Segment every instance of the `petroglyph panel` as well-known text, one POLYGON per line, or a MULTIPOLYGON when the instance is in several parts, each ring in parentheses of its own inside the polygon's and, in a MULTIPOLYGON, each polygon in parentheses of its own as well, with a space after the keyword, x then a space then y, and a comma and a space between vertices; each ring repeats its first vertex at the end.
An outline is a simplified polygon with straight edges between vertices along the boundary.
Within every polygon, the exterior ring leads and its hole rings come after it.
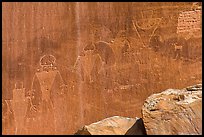
POLYGON ((85 3, 71 2, 51 3, 47 2, 41 3, 36 2, 32 3, 11 3, 3 2, 2 34, 3 32, 2 53, 2 131, 4 135, 17 134, 73 134, 81 127, 108 117, 117 115, 131 117, 141 117, 141 108, 144 101, 149 95, 170 88, 180 89, 190 85, 202 83, 202 42, 201 3, 187 2, 132 2, 112 3, 97 2, 85 3))
POLYGON ((201 31, 201 21, 202 17, 201 19, 202 15, 201 17, 202 11, 200 10, 196 10, 194 11, 185 11, 180 13, 179 16, 178 20, 177 33, 188 32, 201 31))

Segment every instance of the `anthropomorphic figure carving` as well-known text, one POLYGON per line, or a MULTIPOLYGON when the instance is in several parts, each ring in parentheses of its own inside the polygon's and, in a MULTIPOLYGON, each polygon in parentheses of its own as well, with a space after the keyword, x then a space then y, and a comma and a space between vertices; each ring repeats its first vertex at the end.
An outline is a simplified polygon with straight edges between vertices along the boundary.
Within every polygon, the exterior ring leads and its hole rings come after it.
POLYGON ((78 57, 74 65, 74 68, 79 70, 77 71, 80 72, 82 77, 82 81, 86 81, 90 83, 93 82, 92 73, 94 68, 96 64, 96 61, 99 60, 100 60, 100 56, 98 54, 94 54, 94 50, 95 48, 93 44, 90 44, 86 46, 78 57))
POLYGON ((65 115, 66 111, 66 106, 65 102, 66 96, 65 97, 66 90, 66 86, 63 81, 60 73, 57 69, 56 65, 55 64, 55 57, 51 55, 44 55, 40 60, 40 64, 41 68, 35 74, 32 82, 30 102, 29 108, 28 117, 36 117, 35 119, 39 121, 39 131, 35 131, 41 134, 58 134, 62 133, 63 128, 66 121, 65 115))
POLYGON ((19 82, 15 84, 15 89, 13 90, 13 94, 12 107, 14 112, 15 124, 16 127, 15 134, 24 134, 24 124, 26 113, 27 106, 28 100, 25 95, 25 88, 23 87, 23 83, 21 82, 19 82), (17 85, 20 85, 18 88, 17 85))
POLYGON ((15 134, 15 129, 14 118, 13 111, 11 105, 11 100, 8 100, 2 99, 2 134, 4 135, 15 134))

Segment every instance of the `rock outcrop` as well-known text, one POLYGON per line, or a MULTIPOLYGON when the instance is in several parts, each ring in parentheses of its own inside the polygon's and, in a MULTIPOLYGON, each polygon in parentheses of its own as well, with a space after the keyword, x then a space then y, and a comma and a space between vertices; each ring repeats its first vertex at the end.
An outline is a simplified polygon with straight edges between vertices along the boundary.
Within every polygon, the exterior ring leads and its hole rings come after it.
POLYGON ((175 89, 169 89, 157 94, 154 94, 148 97, 145 102, 142 109, 142 113, 145 127, 148 135, 153 135, 157 134, 162 135, 171 135, 192 134, 202 134, 202 84, 196 84, 198 85, 191 86, 181 90, 175 89))
POLYGON ((124 134, 126 135, 146 135, 146 131, 144 126, 144 122, 143 122, 142 118, 141 118, 137 119, 137 120, 133 126, 124 134))
MULTIPOLYGON (((7 135, 18 134, 28 135, 43 134, 74 134, 79 128, 110 116, 142 117, 141 109, 146 98, 151 94, 162 91, 171 87, 179 88, 202 82, 202 12, 202 2, 130 2, 85 2, 81 3, 77 2, 44 2, 40 3, 36 2, 28 3, 20 2, 16 3, 4 2, 2 4, 2 102, 7 101, 12 104, 14 102, 13 93, 16 88, 26 92, 25 96, 33 99, 26 104, 16 104, 14 109, 10 104, 8 113, 2 113, 2 126, 3 134, 7 135), (41 70, 48 70, 41 66, 40 61, 44 55, 52 55, 57 59, 52 63, 46 64, 46 68, 51 68, 56 67, 60 74, 61 81, 56 80, 52 80, 50 73, 42 73, 43 79, 34 76, 41 70), (65 91, 68 90, 66 95, 58 95, 56 91, 65 91), (30 108, 31 104, 43 106, 42 111, 34 106, 30 108), (41 103, 45 93, 45 98, 54 101, 43 101, 45 105, 41 103), (55 86, 62 82, 67 86, 55 86), (18 112, 22 110, 22 116, 18 112), (24 116, 24 120, 18 120, 24 116), (42 88, 45 92, 41 93, 42 88), (23 114, 26 109, 26 115, 23 114), (49 86, 45 83, 50 83, 49 86)), ((1 110, 4 112, 8 111, 8 105, 1 110)), ((20 95, 18 100, 22 101, 20 95)))
POLYGON ((117 116, 112 116, 114 117, 107 118, 95 123, 93 123, 89 125, 85 126, 81 129, 76 132, 75 135, 145 135, 146 133, 143 122, 141 118, 132 118, 117 116))

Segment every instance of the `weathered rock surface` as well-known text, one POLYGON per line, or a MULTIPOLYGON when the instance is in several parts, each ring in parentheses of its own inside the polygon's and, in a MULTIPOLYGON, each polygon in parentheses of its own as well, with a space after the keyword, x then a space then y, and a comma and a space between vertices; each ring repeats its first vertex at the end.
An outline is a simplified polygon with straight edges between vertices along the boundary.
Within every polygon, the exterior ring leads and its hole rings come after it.
POLYGON ((154 94, 148 97, 145 102, 143 106, 142 111, 144 123, 148 135, 157 134, 162 135, 166 134, 172 135, 179 134, 202 134, 202 84, 196 84, 198 85, 191 86, 181 90, 175 89, 169 89, 157 94, 154 94))
POLYGON ((137 119, 137 120, 133 126, 124 134, 126 135, 146 135, 146 131, 144 126, 144 122, 143 122, 142 118, 141 118, 137 119))
POLYGON ((90 124, 90 125, 85 126, 81 129, 76 132, 75 135, 144 135, 146 134, 143 122, 141 118, 132 118, 117 116, 112 116, 114 117, 110 117, 95 123, 90 124))
MULTIPOLYGON (((57 88, 56 83, 61 82, 56 80, 49 87, 53 87, 51 93, 46 92, 46 97, 54 101, 53 105, 43 105, 42 110, 31 111, 30 106, 30 101, 25 105, 7 105, 3 106, 2 126, 3 134, 7 135, 16 134, 30 135, 41 134, 74 134, 79 128, 94 122, 111 116, 142 117, 141 110, 145 99, 151 94, 172 87, 179 89, 188 85, 202 82, 202 22, 201 24, 202 14, 197 7, 192 9, 193 2, 106 2, 83 3, 79 2, 34 2, 30 3, 24 2, 2 2, 2 100, 12 104, 14 92, 16 88, 25 91, 25 95, 32 95, 29 91, 34 91, 32 87, 36 74, 40 68, 40 59, 45 55, 53 55, 56 59, 56 66, 60 73, 64 83, 68 90, 66 95, 58 96, 56 93, 62 88, 57 88), (55 125, 49 124, 51 121, 46 114, 54 109, 54 118, 50 112, 49 117, 53 117, 55 125), (187 34, 177 33, 177 29, 182 30, 182 25, 187 34), (17 120, 23 115, 25 110, 28 110, 24 120, 17 120), (20 124, 25 120, 23 130, 18 130, 20 124), (15 107, 23 108, 21 116, 17 111, 21 111, 15 107), (95 45, 94 52, 90 52, 93 45, 95 45), (46 117, 39 122, 37 121, 42 117, 46 117), (87 49, 87 45, 92 45, 91 48, 87 49), (192 14, 198 16, 193 18, 192 14), (191 25, 196 24, 197 28, 191 25), (43 114, 37 114, 41 111, 43 114), (177 48, 182 46, 182 49, 177 48)), ((33 103, 42 105, 41 101, 42 95, 40 91, 43 85, 39 85, 39 94, 34 94, 33 103)), ((42 73, 46 81, 51 81, 50 75, 46 73, 42 73)), ((202 7, 202 2, 195 4, 202 7)), ((17 100, 21 100, 20 95, 17 100)), ((40 82, 44 83, 42 79, 40 82)))

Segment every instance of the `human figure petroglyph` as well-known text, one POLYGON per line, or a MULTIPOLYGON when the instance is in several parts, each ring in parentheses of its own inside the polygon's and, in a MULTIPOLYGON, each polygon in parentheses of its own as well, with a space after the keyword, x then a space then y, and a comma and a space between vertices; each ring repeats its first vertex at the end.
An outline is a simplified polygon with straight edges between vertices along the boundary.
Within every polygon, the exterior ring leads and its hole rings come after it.
POLYGON ((96 54, 94 54, 95 47, 93 43, 89 43, 91 44, 86 45, 83 50, 77 58, 77 59, 74 65, 74 69, 78 69, 78 72, 81 74, 82 80, 83 81, 93 82, 92 73, 93 69, 96 64, 96 60, 99 59, 100 61, 100 56, 96 54))
POLYGON ((153 18, 153 12, 154 14, 153 10, 148 10, 150 11, 141 11, 142 17, 141 19, 135 20, 137 19, 132 20, 133 26, 139 38, 143 44, 144 47, 147 47, 149 44, 152 37, 160 24, 162 20, 162 18, 153 18), (144 32, 144 36, 142 35, 144 32), (147 38, 142 38, 145 37, 147 38), (145 40, 146 39, 148 40, 145 40))
POLYGON ((67 112, 64 110, 65 112, 62 111, 60 106, 63 105, 67 105, 62 103, 64 101, 67 87, 64 83, 60 73, 57 69, 55 61, 56 61, 56 58, 52 55, 44 55, 40 60, 40 64, 41 68, 36 72, 33 78, 31 90, 30 104, 29 107, 28 117, 35 117, 36 120, 40 120, 39 131, 42 134, 52 134, 56 133, 57 130, 59 130, 59 124, 62 124, 62 120, 59 115, 61 111, 61 115, 64 119, 63 113, 67 112), (35 115, 32 114, 34 113, 35 115))
POLYGON ((110 43, 103 41, 97 41, 99 42, 92 43, 87 45, 83 50, 79 56, 78 56, 73 68, 79 72, 82 78, 82 81, 88 81, 89 83, 94 81, 93 78, 93 76, 98 75, 102 75, 105 77, 110 77, 110 75, 115 66, 115 55, 111 46, 110 47, 110 43))
POLYGON ((17 82, 16 84, 15 82, 15 87, 13 91, 13 95, 12 106, 14 112, 15 124, 16 127, 15 134, 23 134, 24 130, 25 118, 27 109, 28 99, 26 97, 25 92, 25 88, 23 86, 23 82, 17 82), (19 85, 21 86, 18 86, 19 85))
POLYGON ((15 128, 14 117, 13 110, 11 104, 11 100, 6 99, 2 99, 2 134, 15 134, 15 128))

